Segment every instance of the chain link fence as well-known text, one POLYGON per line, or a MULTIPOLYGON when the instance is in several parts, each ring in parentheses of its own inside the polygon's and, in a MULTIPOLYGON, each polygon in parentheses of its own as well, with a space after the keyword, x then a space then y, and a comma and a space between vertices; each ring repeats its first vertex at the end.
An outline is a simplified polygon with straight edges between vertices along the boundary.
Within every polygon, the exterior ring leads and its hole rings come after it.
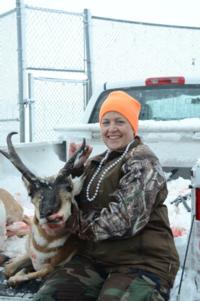
POLYGON ((0 16, 0 80, 0 143, 3 144, 5 143, 5 136, 11 131, 19 131, 19 117, 18 94, 18 64, 17 41, 16 18, 16 11, 14 10, 0 16))
POLYGON ((174 76, 178 75, 189 76, 199 76, 200 64, 200 28, 160 25, 118 20, 108 19, 97 17, 92 17, 92 46, 94 55, 93 60, 93 72, 94 90, 99 84, 109 81, 124 81, 143 80, 148 77, 165 76, 174 76))
POLYGON ((78 14, 67 12, 26 6, 26 61, 27 69, 38 70, 57 71, 85 72, 84 49, 84 37, 83 18, 83 14, 78 14))
POLYGON ((48 141, 56 138, 53 129, 57 125, 70 125, 80 122, 88 99, 88 95, 104 83, 109 81, 131 81, 153 76, 175 76, 180 75, 198 77, 200 66, 200 28, 160 25, 135 22, 90 16, 84 12, 80 14, 56 10, 25 6, 0 16, 0 79, 0 143, 5 142, 5 134, 12 130, 19 130, 19 123, 25 132, 26 141, 48 141), (18 24, 21 18, 21 32, 18 24), (23 110, 24 115, 19 113, 23 110))
POLYGON ((1 107, 0 118, 0 143, 4 144, 7 133, 11 131, 19 131, 24 140, 31 141, 46 141, 55 139, 53 128, 60 123, 69 124, 80 120, 83 111, 85 107, 85 100, 88 89, 86 71, 85 26, 85 15, 63 11, 26 6, 22 7, 20 1, 16 1, 16 9, 0 16, 1 39, 0 50, 0 103, 1 107), (24 133, 20 132, 20 125, 25 127, 21 129, 24 133))

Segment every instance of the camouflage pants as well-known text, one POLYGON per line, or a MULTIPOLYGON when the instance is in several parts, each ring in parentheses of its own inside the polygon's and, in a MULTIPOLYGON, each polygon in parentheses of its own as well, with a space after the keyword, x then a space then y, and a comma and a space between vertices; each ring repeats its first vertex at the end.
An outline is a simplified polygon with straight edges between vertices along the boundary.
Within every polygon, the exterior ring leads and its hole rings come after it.
POLYGON ((75 257, 63 267, 58 269, 49 275, 40 289, 33 299, 35 301, 167 301, 169 297, 162 295, 157 288, 155 283, 149 278, 145 276, 137 276, 130 273, 113 272, 109 273, 100 267, 95 266, 85 258, 75 257))

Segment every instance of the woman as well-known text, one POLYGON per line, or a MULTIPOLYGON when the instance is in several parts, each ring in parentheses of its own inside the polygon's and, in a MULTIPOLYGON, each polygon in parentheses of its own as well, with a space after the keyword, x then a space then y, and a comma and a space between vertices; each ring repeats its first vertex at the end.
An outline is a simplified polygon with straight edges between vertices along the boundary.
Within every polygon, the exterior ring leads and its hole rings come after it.
MULTIPOLYGON (((84 168, 84 183, 83 188, 77 200, 80 209, 79 216, 79 225, 76 229, 82 248, 81 252, 70 261, 65 267, 55 271, 47 280, 36 296, 34 300, 39 300, 114 301, 120 300, 147 301, 163 301, 169 300, 169 292, 173 284, 179 265, 179 261, 169 223, 167 209, 164 204, 167 194, 166 180, 158 159, 147 146, 143 144, 137 135, 138 129, 138 118, 141 107, 138 101, 122 91, 116 91, 109 94, 100 109, 99 118, 102 137, 104 142, 107 147, 107 151, 89 160, 84 168)), ((77 145, 71 144, 71 152, 75 151, 77 145)), ((89 146, 85 158, 92 152, 89 146)), ((74 215, 75 219, 72 218, 71 223, 78 217, 74 215)))

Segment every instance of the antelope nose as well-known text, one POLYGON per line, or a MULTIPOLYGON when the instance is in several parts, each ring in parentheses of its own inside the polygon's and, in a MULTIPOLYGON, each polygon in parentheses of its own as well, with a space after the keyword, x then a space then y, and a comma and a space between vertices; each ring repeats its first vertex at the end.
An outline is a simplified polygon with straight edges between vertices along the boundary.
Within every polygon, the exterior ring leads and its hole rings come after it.
POLYGON ((53 214, 53 210, 49 209, 48 211, 47 209, 46 215, 47 217, 52 215, 53 214))
POLYGON ((46 210, 44 210, 40 212, 40 218, 45 218, 52 215, 53 211, 54 210, 48 209, 46 210))

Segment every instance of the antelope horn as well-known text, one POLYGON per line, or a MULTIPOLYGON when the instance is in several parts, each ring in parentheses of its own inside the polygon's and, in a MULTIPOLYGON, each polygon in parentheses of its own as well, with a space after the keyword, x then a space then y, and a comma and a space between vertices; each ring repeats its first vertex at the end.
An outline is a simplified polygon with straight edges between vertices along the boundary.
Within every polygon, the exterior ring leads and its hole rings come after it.
POLYGON ((12 143, 11 138, 14 135, 19 133, 16 132, 12 132, 8 134, 7 139, 8 152, 6 152, 0 149, 0 153, 4 155, 21 173, 30 183, 35 183, 39 180, 38 179, 24 164, 18 155, 12 143))
POLYGON ((82 157, 80 156, 85 152, 87 148, 86 145, 86 141, 84 137, 83 140, 81 147, 80 145, 80 147, 74 154, 66 163, 63 168, 59 171, 57 178, 56 178, 57 180, 63 177, 64 176, 69 176, 72 172, 74 168, 75 162, 78 157, 82 157))

